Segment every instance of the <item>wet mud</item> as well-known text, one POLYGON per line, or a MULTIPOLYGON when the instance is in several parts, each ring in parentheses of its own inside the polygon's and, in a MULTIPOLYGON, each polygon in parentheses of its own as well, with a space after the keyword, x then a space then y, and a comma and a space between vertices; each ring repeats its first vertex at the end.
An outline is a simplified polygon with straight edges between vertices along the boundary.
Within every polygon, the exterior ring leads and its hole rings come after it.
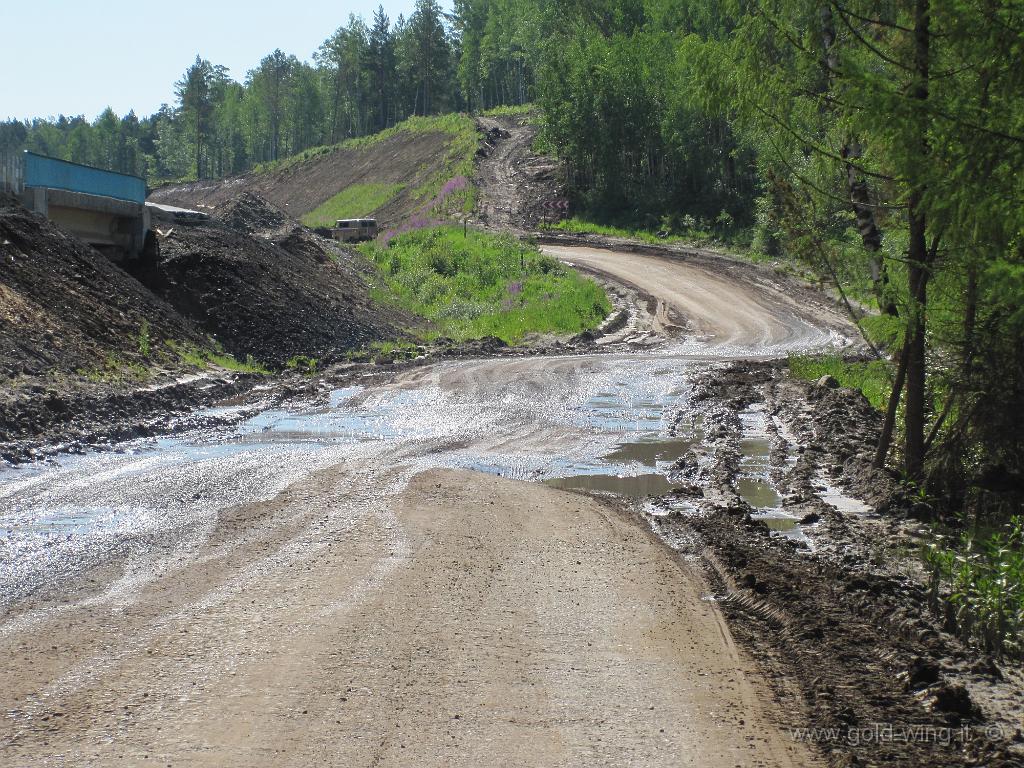
MULTIPOLYGON (((912 547, 921 534, 892 477, 868 468, 879 417, 858 394, 791 381, 773 358, 794 351, 849 348, 840 320, 819 303, 788 315, 782 289, 748 303, 751 282, 729 281, 746 312, 727 313, 728 293, 705 293, 706 313, 686 313, 684 298, 647 301, 657 294, 644 263, 624 267, 581 251, 574 258, 619 283, 626 320, 603 337, 512 352, 491 346, 442 352, 434 359, 339 365, 318 377, 265 387, 198 412, 190 428, 118 443, 111 450, 0 471, 4 618, 0 630, 10 641, 72 611, 151 610, 133 597, 221 559, 237 558, 245 580, 314 578, 319 557, 346 569, 359 561, 357 554, 335 561, 327 550, 380 538, 379 582, 412 557, 403 526, 389 507, 421 473, 460 469, 553 486, 536 509, 539 519, 558 518, 566 488, 635 516, 687 566, 702 570, 707 605, 727 616, 731 631, 770 686, 783 743, 833 765, 1013 765, 1020 757, 1021 674, 1019 668, 981 656, 949 636, 926 610, 920 573, 894 551, 912 547), (863 731, 877 724, 955 728, 965 738, 870 741, 863 731), (260 569, 245 566, 255 550, 260 569), (348 535, 350 524, 371 539, 348 535)), ((21 745, 47 732, 37 719, 55 707, 33 698, 8 707, 21 745)), ((459 528, 456 561, 487 569, 472 559, 482 546, 459 528)), ((235 622, 285 610, 260 593, 257 614, 237 613, 235 622)), ((696 269, 667 260, 667 269, 696 269)))

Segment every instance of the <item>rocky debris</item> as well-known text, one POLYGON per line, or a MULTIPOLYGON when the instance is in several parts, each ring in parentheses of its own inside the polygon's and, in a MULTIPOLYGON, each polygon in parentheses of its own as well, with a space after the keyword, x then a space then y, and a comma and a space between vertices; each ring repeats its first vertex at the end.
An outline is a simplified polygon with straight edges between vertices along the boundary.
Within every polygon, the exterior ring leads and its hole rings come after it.
POLYGON ((491 125, 482 131, 483 136, 479 147, 476 154, 478 158, 486 158, 494 151, 495 147, 505 139, 511 138, 512 134, 498 125, 491 125))
POLYGON ((478 155, 477 173, 474 180, 479 190, 477 208, 480 220, 485 226, 503 231, 525 232, 534 229, 540 221, 554 213, 545 207, 549 202, 566 198, 565 185, 559 181, 559 163, 551 158, 536 154, 533 150, 533 143, 538 131, 537 126, 528 118, 520 116, 480 117, 477 124, 485 139, 478 155))

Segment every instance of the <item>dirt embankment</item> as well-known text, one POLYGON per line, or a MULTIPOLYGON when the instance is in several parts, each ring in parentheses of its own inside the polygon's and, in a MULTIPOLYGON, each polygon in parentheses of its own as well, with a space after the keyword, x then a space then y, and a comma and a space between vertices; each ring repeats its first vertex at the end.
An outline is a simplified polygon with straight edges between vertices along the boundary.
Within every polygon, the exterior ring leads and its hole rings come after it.
POLYGON ((57 442, 65 450, 104 439, 124 439, 153 430, 158 422, 168 422, 184 398, 198 404, 233 391, 240 383, 237 377, 225 373, 190 384, 174 383, 186 368, 165 341, 207 349, 210 343, 200 326, 145 288, 136 279, 95 250, 9 198, 0 199, 0 453, 0 460, 29 459, 40 444, 57 442))
POLYGON ((325 363, 334 362, 347 351, 380 339, 398 338, 415 320, 372 302, 367 278, 371 268, 357 252, 315 235, 255 195, 245 193, 215 210, 213 221, 177 225, 161 231, 159 260, 138 270, 140 280, 183 315, 189 317, 240 360, 249 357, 277 369, 299 354, 325 363))
POLYGON ((239 391, 251 377, 219 369, 197 370, 195 360, 223 349, 242 361, 250 356, 263 365, 279 369, 295 356, 315 357, 324 365, 374 340, 398 338, 415 320, 371 303, 366 264, 358 254, 318 237, 254 195, 244 195, 219 208, 210 222, 156 222, 161 252, 156 260, 128 262, 124 270, 89 246, 8 198, 0 202, 0 377, 6 385, 0 393, 0 458, 18 462, 45 445, 70 451, 81 445, 151 434, 171 428, 184 410, 239 391))
POLYGON ((195 324, 158 299, 129 274, 95 250, 9 198, 0 203, 0 376, 15 382, 24 378, 73 376, 80 372, 103 371, 108 363, 148 365, 141 342, 147 329, 151 338, 204 344, 203 334, 195 324))
POLYGON ((191 208, 209 209, 219 207, 246 193, 258 195, 297 220, 348 187, 360 184, 381 184, 402 185, 402 191, 375 211, 363 211, 360 215, 375 216, 383 228, 405 219, 423 203, 414 197, 415 190, 442 172, 447 162, 454 138, 450 133, 401 131, 388 138, 360 147, 350 148, 340 147, 265 173, 254 173, 222 180, 205 180, 184 184, 167 185, 154 190, 148 199, 153 202, 191 208))

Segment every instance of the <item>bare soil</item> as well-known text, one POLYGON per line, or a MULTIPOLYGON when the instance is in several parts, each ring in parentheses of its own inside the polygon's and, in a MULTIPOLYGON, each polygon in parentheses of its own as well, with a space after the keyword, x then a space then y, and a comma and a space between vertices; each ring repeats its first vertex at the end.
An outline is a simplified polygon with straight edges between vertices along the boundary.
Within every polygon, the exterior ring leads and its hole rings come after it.
POLYGON ((403 184, 404 188, 395 198, 376 211, 367 211, 362 215, 375 216, 382 227, 390 226, 404 219, 423 203, 413 196, 414 191, 443 170, 452 140, 451 134, 403 132, 383 141, 359 148, 338 148, 277 170, 220 180, 205 180, 184 184, 166 185, 154 190, 148 198, 153 202, 203 210, 218 208, 246 193, 257 195, 297 220, 349 186, 370 183, 403 184))
POLYGON ((533 144, 538 132, 535 122, 527 116, 478 117, 478 124, 484 137, 475 182, 479 189, 477 208, 477 218, 484 227, 501 231, 525 232, 535 229, 541 221, 558 215, 555 210, 544 208, 547 204, 565 197, 560 164, 556 160, 534 153, 533 144))

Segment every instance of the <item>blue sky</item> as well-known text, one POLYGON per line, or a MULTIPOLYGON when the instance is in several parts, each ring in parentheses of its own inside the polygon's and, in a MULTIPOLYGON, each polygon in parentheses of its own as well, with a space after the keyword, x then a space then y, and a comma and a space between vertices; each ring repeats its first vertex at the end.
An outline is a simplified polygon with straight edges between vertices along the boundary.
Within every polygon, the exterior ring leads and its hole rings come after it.
POLYGON ((0 78, 0 119, 83 114, 91 120, 109 105, 120 115, 133 108, 139 116, 154 113, 163 102, 172 103, 174 84, 198 54, 214 63, 226 66, 238 81, 266 55, 277 47, 306 61, 323 41, 353 13, 370 19, 375 8, 382 4, 393 22, 400 13, 409 15, 415 0, 287 0, 278 2, 226 0, 133 0, 0 0, 0 24, 5 72, 0 78))

